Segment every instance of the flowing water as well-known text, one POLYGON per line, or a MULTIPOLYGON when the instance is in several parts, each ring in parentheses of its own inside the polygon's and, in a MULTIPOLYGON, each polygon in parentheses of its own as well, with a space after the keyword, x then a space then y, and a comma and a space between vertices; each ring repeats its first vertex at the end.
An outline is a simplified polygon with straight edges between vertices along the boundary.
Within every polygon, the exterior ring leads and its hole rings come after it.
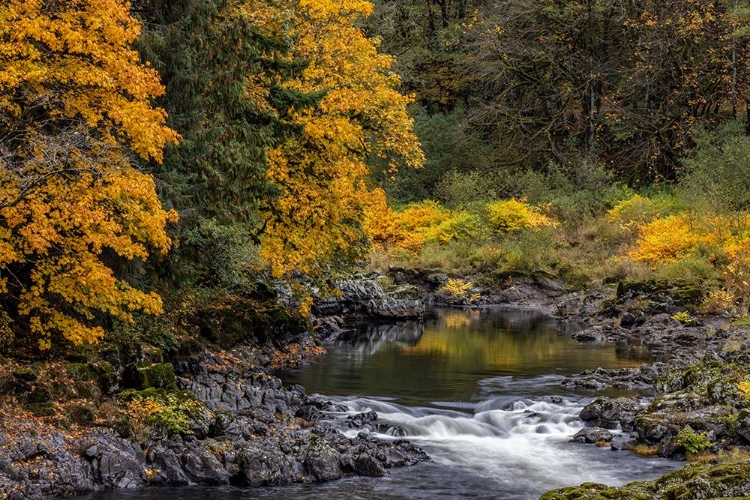
MULTIPOLYGON (((577 415, 594 394, 565 389, 560 383, 567 376, 588 368, 636 366, 648 355, 641 346, 580 344, 569 337, 571 327, 533 311, 495 310, 435 310, 422 322, 408 322, 395 325, 371 325, 339 336, 316 365, 280 374, 286 383, 301 383, 310 394, 317 393, 346 406, 350 414, 372 410, 378 412, 380 428, 394 428, 427 451, 433 461, 402 469, 392 469, 386 479, 351 478, 320 485, 300 485, 260 489, 210 488, 166 489, 96 495, 96 499, 202 500, 279 499, 426 499, 443 498, 532 499, 552 488, 592 481, 615 485, 656 477, 676 468, 679 464, 661 459, 639 457, 631 453, 569 442, 572 435, 583 426, 577 415)), ((383 439, 394 439, 385 432, 383 439)))

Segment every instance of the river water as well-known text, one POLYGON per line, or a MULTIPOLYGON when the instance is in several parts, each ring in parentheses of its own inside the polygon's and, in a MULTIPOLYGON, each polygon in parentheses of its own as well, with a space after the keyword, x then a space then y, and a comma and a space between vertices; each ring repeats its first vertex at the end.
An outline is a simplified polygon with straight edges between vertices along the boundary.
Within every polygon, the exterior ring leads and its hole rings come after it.
POLYGON ((309 394, 317 393, 348 407, 350 413, 375 410, 380 422, 404 429, 408 438, 426 450, 433 460, 410 468, 392 469, 386 478, 350 478, 319 485, 299 485, 259 489, 213 488, 166 489, 98 494, 96 500, 173 500, 316 499, 395 499, 423 500, 439 498, 534 499, 548 489, 590 481, 616 485, 659 476, 678 467, 677 463, 568 441, 583 426, 577 416, 595 394, 565 389, 560 383, 566 376, 592 367, 612 368, 638 365, 646 354, 640 346, 580 344, 569 337, 571 326, 532 311, 506 310, 445 310, 432 311, 423 322, 408 322, 395 325, 371 325, 342 335, 325 347, 329 350, 316 365, 280 374, 285 383, 301 383, 309 394))

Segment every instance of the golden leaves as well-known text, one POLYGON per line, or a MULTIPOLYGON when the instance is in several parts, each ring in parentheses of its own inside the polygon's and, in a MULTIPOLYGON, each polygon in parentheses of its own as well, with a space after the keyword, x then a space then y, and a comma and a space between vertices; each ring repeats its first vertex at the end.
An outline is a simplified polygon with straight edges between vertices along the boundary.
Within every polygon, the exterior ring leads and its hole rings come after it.
POLYGON ((163 144, 177 141, 177 133, 165 126, 165 114, 163 110, 151 107, 149 100, 163 93, 157 71, 139 63, 138 54, 130 45, 140 36, 140 23, 130 16, 126 4, 118 0, 60 0, 47 2, 18 0, 10 0, 0 7, 0 78, 0 111, 20 117, 27 108, 43 105, 52 118, 82 119, 87 125, 127 142, 139 156, 161 161, 163 144))
MULTIPOLYGON (((119 0, 8 0, 0 6, 0 117, 0 137, 11 137, 0 143, 0 271, 14 269, 13 298, 20 316, 28 318, 29 331, 39 336, 41 348, 49 348, 54 331, 76 344, 96 341, 105 333, 95 320, 100 313, 131 322, 134 310, 154 314, 161 311, 161 299, 157 294, 140 291, 115 276, 111 266, 114 259, 146 259, 151 249, 164 254, 172 244, 164 230, 166 223, 176 220, 176 213, 164 211, 157 197, 153 178, 131 166, 129 149, 140 157, 161 161, 163 144, 176 141, 177 133, 165 126, 165 111, 151 106, 150 100, 164 92, 155 69, 142 65, 132 44, 140 35, 140 23, 129 15, 127 3, 119 0)), ((0 293, 8 294, 10 285, 6 278, 0 279, 0 293)))
POLYGON ((376 41, 367 38, 356 23, 372 12, 372 3, 360 0, 301 0, 294 19, 295 23, 290 35, 296 41, 291 57, 309 61, 301 76, 285 84, 289 88, 305 93, 326 92, 318 105, 293 113, 293 121, 304 128, 302 137, 292 139, 269 153, 268 178, 283 190, 283 196, 267 210, 267 233, 263 241, 261 255, 271 265, 274 275, 280 276, 296 269, 310 273, 319 264, 346 257, 364 249, 365 235, 362 228, 366 207, 371 197, 363 181, 370 171, 365 159, 371 155, 387 158, 394 173, 399 161, 410 167, 421 166, 423 156, 406 109, 411 98, 397 93, 398 77, 389 71, 393 58, 377 52, 376 41))

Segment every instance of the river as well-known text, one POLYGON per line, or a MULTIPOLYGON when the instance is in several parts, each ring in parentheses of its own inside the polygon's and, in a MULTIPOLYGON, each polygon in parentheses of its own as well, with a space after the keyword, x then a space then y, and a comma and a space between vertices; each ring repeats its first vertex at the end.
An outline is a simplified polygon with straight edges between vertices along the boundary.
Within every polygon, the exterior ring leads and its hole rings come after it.
POLYGON ((433 460, 410 468, 393 469, 386 478, 348 478, 326 484, 257 489, 215 488, 160 489, 132 492, 115 492, 95 495, 96 500, 166 500, 325 499, 404 499, 414 500, 442 498, 533 499, 552 488, 590 481, 614 485, 657 477, 681 465, 664 459, 640 457, 628 452, 569 442, 571 436, 583 426, 577 416, 595 394, 565 389, 559 384, 567 376, 588 368, 636 366, 648 355, 640 346, 582 344, 570 339, 571 326, 533 311, 511 310, 465 310, 448 309, 432 311, 423 322, 408 322, 395 325, 371 325, 346 333, 325 347, 329 350, 316 365, 279 374, 285 382, 302 384, 309 394, 317 393, 345 405, 351 413, 373 410, 379 414, 379 422, 388 424, 425 449, 433 460))

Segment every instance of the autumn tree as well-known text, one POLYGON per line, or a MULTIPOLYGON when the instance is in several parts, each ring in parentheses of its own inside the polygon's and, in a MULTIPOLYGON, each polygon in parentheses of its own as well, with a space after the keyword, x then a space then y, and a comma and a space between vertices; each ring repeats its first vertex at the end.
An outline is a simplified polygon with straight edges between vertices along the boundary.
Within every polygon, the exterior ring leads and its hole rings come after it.
POLYGON ((291 20, 292 4, 281 5, 263 0, 182 0, 176 1, 144 0, 138 3, 138 12, 149 24, 140 47, 144 55, 162 75, 166 93, 159 101, 169 113, 168 124, 182 135, 181 144, 166 148, 164 164, 153 167, 160 184, 162 201, 180 213, 181 219, 173 234, 180 244, 170 255, 169 264, 158 269, 162 286, 177 289, 197 285, 224 289, 251 287, 256 280, 258 239, 265 228, 257 213, 259 205, 278 195, 280 190, 266 177, 268 150, 296 133, 298 127, 286 124, 285 113, 316 101, 314 96, 307 96, 283 86, 285 79, 300 72, 305 63, 288 56, 291 40, 286 31, 291 20))
POLYGON ((389 70, 393 58, 378 53, 376 41, 366 37, 357 24, 372 12, 372 4, 362 0, 339 0, 335 1, 299 0, 290 36, 295 40, 291 56, 308 62, 301 75, 286 82, 285 87, 306 94, 322 93, 323 97, 315 106, 289 111, 292 122, 302 128, 301 136, 291 138, 269 152, 268 179, 281 190, 281 196, 264 205, 263 215, 266 219, 266 232, 262 244, 261 255, 270 264, 275 275, 283 275, 295 269, 306 272, 333 268, 360 256, 367 247, 367 237, 362 228, 365 207, 372 196, 364 182, 370 170, 366 160, 372 155, 386 158, 393 172, 401 166, 414 167, 420 165, 423 158, 405 107, 410 99, 397 91, 399 78, 389 70))
POLYGON ((38 337, 40 347, 48 348, 56 334, 76 344, 98 340, 104 333, 98 321, 103 315, 130 322, 133 312, 159 313, 162 301, 156 293, 140 291, 116 275, 111 263, 146 259, 151 250, 165 254, 171 243, 163 228, 175 215, 162 209, 152 177, 138 169, 139 160, 161 161, 163 145, 176 142, 177 134, 165 125, 165 111, 151 106, 151 99, 163 92, 156 71, 140 63, 132 44, 139 38, 141 25, 129 15, 127 4, 119 0, 9 0, 0 5, 0 289, 2 322, 14 321, 16 330, 38 337))

